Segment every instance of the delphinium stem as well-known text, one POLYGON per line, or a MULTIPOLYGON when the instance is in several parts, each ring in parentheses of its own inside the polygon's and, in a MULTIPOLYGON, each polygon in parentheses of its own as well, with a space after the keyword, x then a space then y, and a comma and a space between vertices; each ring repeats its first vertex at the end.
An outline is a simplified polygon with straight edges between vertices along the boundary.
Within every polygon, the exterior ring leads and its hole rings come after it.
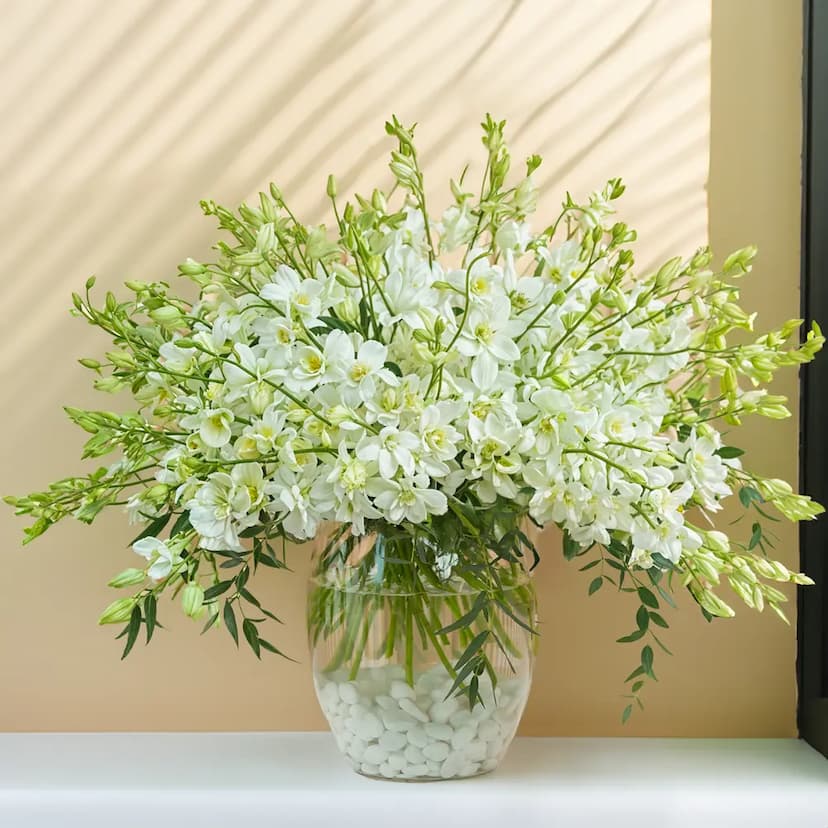
POLYGON ((406 681, 410 686, 414 686, 413 655, 413 614, 410 605, 412 597, 407 597, 403 599, 404 603, 405 625, 405 673, 406 681))

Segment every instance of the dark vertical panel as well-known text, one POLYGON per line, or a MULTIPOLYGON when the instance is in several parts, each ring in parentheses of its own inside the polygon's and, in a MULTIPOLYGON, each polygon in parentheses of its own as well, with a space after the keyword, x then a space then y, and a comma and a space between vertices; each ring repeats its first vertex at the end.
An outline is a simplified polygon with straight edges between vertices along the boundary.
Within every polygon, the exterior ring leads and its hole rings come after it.
MULTIPOLYGON (((808 325, 813 318, 828 330, 828 0, 805 0, 804 76, 802 271, 802 293, 803 315, 808 325)), ((799 618, 798 627, 799 728, 802 737, 828 757, 828 585, 828 515, 802 525, 800 533, 802 569, 816 581, 816 586, 801 589, 798 601, 799 618)), ((802 372, 800 468, 802 490, 828 506, 828 354, 823 353, 802 372)))

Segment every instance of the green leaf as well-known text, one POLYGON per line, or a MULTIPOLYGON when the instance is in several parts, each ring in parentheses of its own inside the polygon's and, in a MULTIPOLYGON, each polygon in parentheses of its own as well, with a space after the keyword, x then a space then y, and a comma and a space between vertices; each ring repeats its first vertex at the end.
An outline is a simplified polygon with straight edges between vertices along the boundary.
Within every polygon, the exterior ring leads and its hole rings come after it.
POLYGON ((646 606, 655 609, 659 609, 659 602, 653 593, 647 587, 638 587, 637 593, 641 602, 646 606))
POLYGON ((576 557, 584 552, 585 550, 581 545, 572 539, 568 532, 564 529, 563 536, 563 553, 566 560, 572 560, 576 557))
POLYGON ((271 643, 262 638, 258 639, 261 650, 262 649, 272 653, 283 657, 292 662, 297 663, 296 661, 288 656, 283 652, 277 648, 271 643))
POLYGON ((471 609, 465 614, 450 624, 437 631, 437 635, 443 635, 463 628, 470 625, 477 617, 488 601, 488 596, 481 592, 476 599, 471 609))
POLYGON ((603 583, 603 578, 599 576, 591 581, 589 585, 588 591, 588 595, 592 595, 596 592, 602 587, 603 583))
POLYGON ((630 717, 632 713, 633 708, 631 704, 630 704, 625 707, 621 718, 622 724, 626 724, 630 717))
POLYGON ((580 567, 578 571, 585 571, 590 569, 600 564, 600 558, 590 562, 586 564, 582 567, 580 567))
POLYGON ((661 597, 671 608, 675 609, 678 607, 669 592, 659 585, 657 588, 658 592, 661 597))
POLYGON ((642 667, 638 666, 625 680, 625 683, 632 681, 632 680, 644 675, 644 671, 642 667))
POLYGON ((755 488, 748 486, 744 486, 739 491, 739 499, 744 508, 749 508, 751 502, 756 501, 761 503, 763 499, 759 493, 755 488))
POLYGON ((142 532, 133 539, 128 545, 131 546, 138 541, 148 537, 157 537, 160 532, 162 532, 170 519, 172 513, 170 512, 165 515, 160 516, 149 523, 142 532))
POLYGON ((723 446, 714 453, 723 459, 732 459, 744 455, 744 450, 731 446, 723 446))
POLYGON ((154 630, 157 625, 157 601, 154 593, 149 593, 144 602, 144 610, 146 629, 146 643, 150 643, 154 630))
POLYGON ((632 693, 638 693, 644 684, 644 680, 638 680, 632 685, 631 690, 632 693))
POLYGON ((141 624, 142 616, 140 607, 136 605, 133 609, 131 614, 129 623, 126 632, 126 643, 120 660, 125 659, 132 649, 137 639, 141 624))
POLYGON ((646 675, 652 675, 653 657, 653 649, 648 645, 647 645, 641 649, 641 665, 646 675))
POLYGON ((261 659, 260 645, 257 628, 253 621, 247 618, 243 620, 243 632, 246 640, 258 659, 261 659))
POLYGON ((636 641, 642 638, 645 634, 645 630, 639 629, 626 636, 616 639, 616 643, 631 643, 636 641))
POLYGON ((475 655, 481 650, 489 636, 490 632, 487 628, 475 636, 458 659, 455 665, 455 670, 458 671, 475 655))
POLYGON ((748 546, 748 550, 752 550, 758 545, 759 545, 762 539, 762 526, 757 522, 752 524, 752 534, 748 546))
POLYGON ((178 517, 172 527, 169 534, 171 538, 180 533, 184 533, 190 531, 192 528, 190 521, 190 515, 189 511, 183 511, 178 517))
POLYGON ((644 631, 648 629, 650 617, 646 607, 642 605, 639 608, 636 615, 636 620, 639 630, 644 631))
POLYGON ((327 326, 331 329, 335 329, 343 331, 347 333, 357 330, 355 326, 350 323, 333 316, 318 316, 318 320, 327 326))
POLYGON ((390 361, 386 361, 383 366, 390 371, 398 377, 404 376, 400 367, 397 363, 390 361))
POLYGON ((233 638, 237 646, 239 642, 237 625, 234 611, 229 600, 224 603, 223 618, 228 631, 233 638))
POLYGON ((204 597, 206 601, 210 600, 226 592, 234 582, 233 578, 227 580, 221 581, 209 587, 205 590, 204 597))
POLYGON ((649 613, 649 617, 652 622, 658 626, 664 628, 668 628, 669 626, 668 622, 658 613, 651 611, 649 613))

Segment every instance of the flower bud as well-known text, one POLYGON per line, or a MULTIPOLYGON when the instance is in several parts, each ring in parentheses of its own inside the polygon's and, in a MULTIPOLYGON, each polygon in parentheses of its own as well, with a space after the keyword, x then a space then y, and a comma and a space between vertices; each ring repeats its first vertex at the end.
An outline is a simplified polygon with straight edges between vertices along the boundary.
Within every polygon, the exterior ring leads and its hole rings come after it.
POLYGON ((184 263, 178 264, 178 270, 184 275, 198 275, 203 273, 206 271, 206 267, 202 264, 197 262, 191 258, 187 258, 184 263))
POLYGON ((135 602, 134 597, 118 599, 112 602, 104 611, 98 620, 99 625, 119 623, 126 622, 130 618, 135 602))
POLYGON ((337 195, 337 184, 335 176, 331 174, 327 177, 326 192, 330 199, 335 199, 337 195))
POLYGON ((190 583, 182 590, 182 608, 185 614, 192 618, 197 618, 202 614, 204 601, 204 591, 202 587, 195 583, 190 583))
POLYGON ((146 576, 143 570, 133 568, 129 568, 124 570, 107 583, 109 587, 120 588, 139 584, 144 582, 146 576))

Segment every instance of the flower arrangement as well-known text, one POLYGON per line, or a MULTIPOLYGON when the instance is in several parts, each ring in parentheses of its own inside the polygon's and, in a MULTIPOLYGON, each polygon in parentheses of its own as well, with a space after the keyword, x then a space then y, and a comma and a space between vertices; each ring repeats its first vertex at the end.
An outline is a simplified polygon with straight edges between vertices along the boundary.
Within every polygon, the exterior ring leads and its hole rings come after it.
MULTIPOLYGON (((228 235, 211 264, 187 259, 178 270, 199 292, 192 302, 163 282, 128 282, 129 300, 108 293, 99 307, 87 292, 73 297, 75 313, 110 336, 115 346, 102 359, 82 358, 101 392, 129 391, 136 405, 128 414, 67 408, 69 418, 91 434, 82 456, 95 459, 119 451, 117 459, 88 475, 60 480, 42 492, 5 500, 34 519, 23 542, 31 541, 66 516, 90 523, 107 506, 125 506, 131 520, 145 525, 132 547, 146 562, 116 575, 110 585, 135 591, 108 606, 100 623, 123 623, 127 655, 142 629, 152 638, 161 594, 180 595, 185 614, 227 629, 238 644, 239 630, 255 653, 280 651, 261 631, 271 614, 250 589, 256 567, 284 568, 284 544, 312 539, 331 521, 343 527, 329 551, 376 533, 394 542, 373 548, 360 571, 365 583, 381 578, 400 589, 462 581, 479 597, 457 611, 453 629, 478 623, 496 607, 530 630, 534 625, 504 597, 524 565, 537 563, 537 552, 520 521, 561 527, 564 555, 592 571, 589 595, 610 584, 635 598, 635 629, 621 641, 644 643, 631 676, 626 720, 653 670, 655 628, 668 626, 660 607, 679 586, 688 590, 707 619, 734 614, 716 588, 724 581, 747 606, 781 613, 785 597, 773 582, 811 583, 770 558, 772 509, 793 521, 815 518, 822 508, 781 480, 764 478, 745 467, 732 435, 744 416, 786 417, 785 399, 764 390, 778 369, 810 361, 825 342, 817 326, 798 342, 799 319, 756 337, 753 315, 739 308, 737 280, 750 271, 755 249, 738 250, 714 270, 707 248, 641 275, 634 268, 634 231, 611 216, 625 186, 617 178, 582 204, 567 196, 558 216, 534 231, 528 223, 538 200, 532 176, 542 159, 532 155, 517 183, 506 183, 511 164, 502 123, 487 117, 482 126, 487 161, 479 192, 472 193, 463 176, 451 183, 452 205, 438 218, 429 213, 413 131, 394 118, 385 127, 398 146, 390 155, 395 188, 339 206, 335 178, 328 179, 333 226, 305 226, 294 216, 276 185, 234 213, 207 200, 201 206, 228 235), (710 521, 733 493, 754 517, 749 537, 728 537, 710 521)), ((487 664, 480 635, 467 635, 464 654, 447 666, 455 690, 475 697, 487 664)), ((331 623, 328 599, 338 568, 329 560, 330 581, 312 608, 311 632, 331 623)), ((509 649, 492 621, 483 632, 509 649)), ((359 636, 351 636, 349 659, 360 657, 359 636)))

